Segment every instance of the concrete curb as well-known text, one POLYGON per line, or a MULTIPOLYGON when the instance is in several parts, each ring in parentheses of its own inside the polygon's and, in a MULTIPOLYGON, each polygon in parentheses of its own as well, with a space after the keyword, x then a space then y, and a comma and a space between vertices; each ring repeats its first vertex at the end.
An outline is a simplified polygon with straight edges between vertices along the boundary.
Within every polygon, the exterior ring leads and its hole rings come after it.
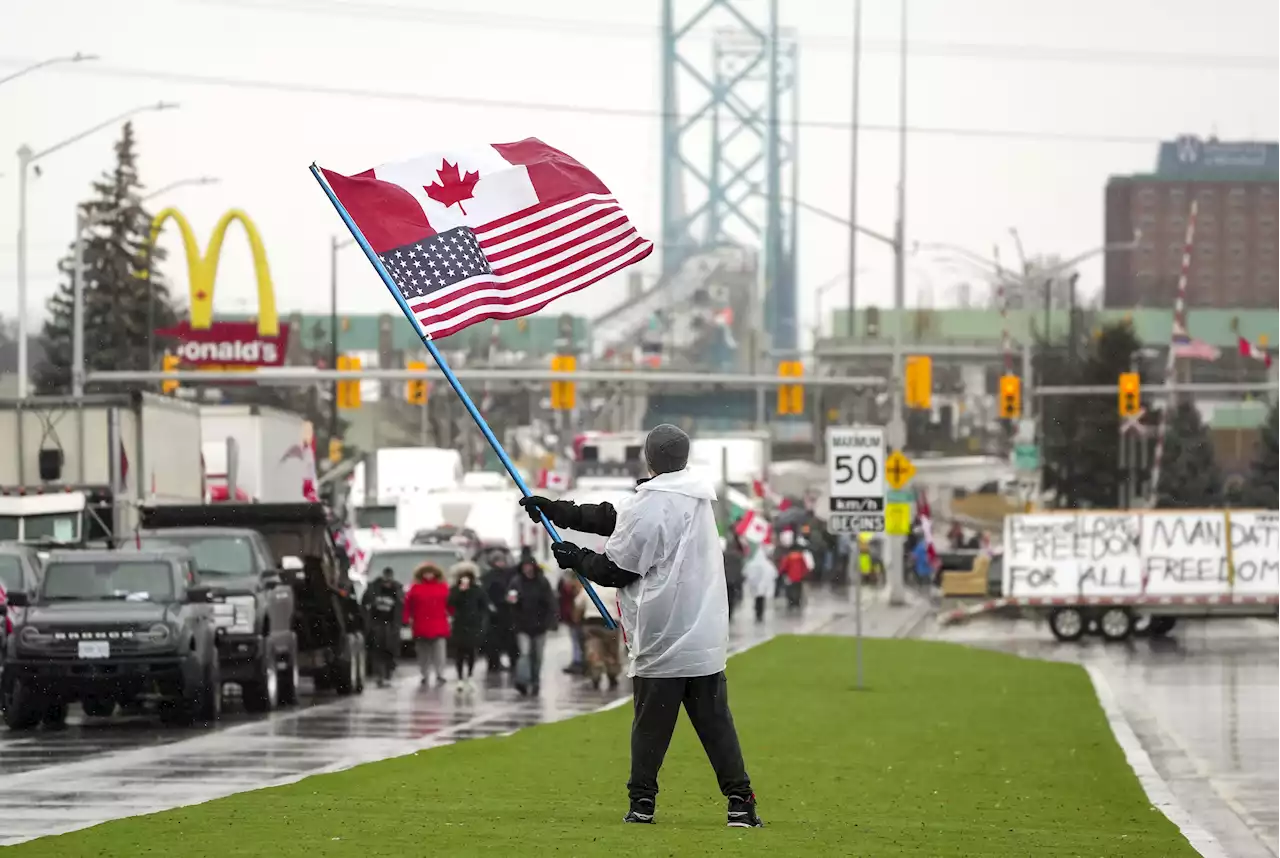
POLYGON ((1228 854, 1216 837, 1199 824, 1178 802, 1168 784, 1159 773, 1119 705, 1103 672, 1094 666, 1088 664, 1085 668, 1092 682, 1100 705, 1116 740, 1153 807, 1163 813, 1179 830, 1195 850, 1204 858, 1228 858, 1228 854))

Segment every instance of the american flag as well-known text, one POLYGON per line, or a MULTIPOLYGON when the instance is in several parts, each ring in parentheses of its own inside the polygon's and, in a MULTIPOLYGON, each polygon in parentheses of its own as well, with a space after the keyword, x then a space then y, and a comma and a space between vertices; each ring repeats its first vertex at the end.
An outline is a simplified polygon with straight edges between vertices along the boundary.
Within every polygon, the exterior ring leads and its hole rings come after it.
POLYGON ((1212 345, 1202 340, 1191 337, 1179 321, 1175 319, 1174 328, 1171 339, 1171 347, 1176 358, 1185 359, 1215 361, 1220 357, 1221 351, 1212 345))
POLYGON ((635 230, 617 200, 595 174, 564 153, 532 138, 528 140, 424 157, 347 176, 323 170, 324 177, 379 258, 424 336, 440 339, 486 319, 510 319, 532 314, 557 298, 575 292, 648 256, 654 246, 635 230))

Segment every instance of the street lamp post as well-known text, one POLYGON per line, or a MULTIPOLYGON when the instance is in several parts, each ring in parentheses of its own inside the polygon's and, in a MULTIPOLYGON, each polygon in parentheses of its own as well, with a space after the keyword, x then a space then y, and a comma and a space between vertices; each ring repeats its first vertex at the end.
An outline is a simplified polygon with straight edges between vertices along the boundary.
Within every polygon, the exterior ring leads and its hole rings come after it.
MULTIPOLYGON (((331 236, 330 257, 331 268, 330 285, 330 369, 336 369, 339 354, 337 297, 338 293, 338 251, 355 243, 355 238, 340 239, 337 235, 331 236)), ((338 434, 338 381, 331 382, 331 400, 329 438, 334 439, 338 434)))
POLYGON ((51 58, 32 64, 4 77, 0 77, 0 86, 37 70, 51 65, 65 63, 75 63, 100 59, 97 55, 78 53, 70 56, 63 56, 51 58))
POLYGON ((17 153, 19 171, 18 180, 18 207, 17 287, 18 385, 18 399, 24 399, 28 396, 29 380, 28 360, 27 297, 27 231, 26 227, 27 201, 27 185, 30 168, 42 158, 79 141, 122 120, 141 112, 174 109, 179 105, 165 102, 159 102, 155 104, 141 106, 114 116, 56 144, 39 151, 34 151, 27 145, 21 146, 17 153))
MULTIPOLYGON (((73 319, 72 394, 78 399, 84 396, 85 376, 84 336, 85 330, 84 285, 86 246, 86 232, 101 221, 101 216, 87 213, 81 208, 77 210, 73 275, 73 319)), ((142 197, 142 201, 150 200, 180 187, 213 184, 219 179, 205 176, 178 180, 142 197)), ((149 294, 148 305, 148 368, 153 368, 154 356, 152 352, 153 332, 155 325, 153 300, 149 294)))

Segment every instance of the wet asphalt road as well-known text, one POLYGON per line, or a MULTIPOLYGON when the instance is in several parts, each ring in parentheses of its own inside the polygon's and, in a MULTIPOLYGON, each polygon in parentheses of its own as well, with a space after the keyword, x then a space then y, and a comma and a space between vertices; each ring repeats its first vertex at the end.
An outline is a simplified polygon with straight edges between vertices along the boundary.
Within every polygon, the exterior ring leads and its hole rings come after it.
POLYGON ((1257 619, 1198 621, 1181 620, 1169 639, 1135 639, 1119 644, 1104 643, 1100 638, 1087 638, 1078 644, 1056 643, 1045 625, 1027 620, 1012 621, 989 618, 950 628, 928 628, 926 637, 988 647, 1029 657, 1073 661, 1102 671, 1139 740, 1182 807, 1217 839, 1227 854, 1237 858, 1276 858, 1280 797, 1280 663, 1276 622, 1257 619))
MULTIPOLYGON (((527 726, 559 720, 630 698, 627 680, 614 692, 592 690, 586 683, 561 671, 571 658, 568 638, 563 630, 548 637, 541 695, 536 699, 521 698, 510 685, 510 676, 485 677, 481 667, 474 690, 459 693, 454 684, 422 688, 413 665, 403 661, 391 686, 348 698, 306 697, 303 705, 264 716, 247 715, 232 701, 217 728, 173 729, 149 717, 86 719, 76 706, 64 729, 14 733, 0 729, 0 847, 113 819, 178 807, 471 738, 507 734, 527 726)), ((826 622, 836 606, 816 600, 801 617, 772 616, 761 626, 744 616, 736 618, 730 643, 737 652, 781 632, 807 631, 826 622)))

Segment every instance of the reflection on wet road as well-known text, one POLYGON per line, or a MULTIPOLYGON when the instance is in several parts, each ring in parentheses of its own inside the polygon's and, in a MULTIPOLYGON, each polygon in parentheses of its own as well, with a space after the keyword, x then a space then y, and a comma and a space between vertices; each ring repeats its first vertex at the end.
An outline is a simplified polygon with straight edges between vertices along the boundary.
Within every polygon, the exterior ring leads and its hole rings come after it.
MULTIPOLYGON (((173 730, 148 719, 72 721, 65 730, 0 734, 0 846, 118 818, 186 805, 471 738, 501 735, 526 727, 593 711, 630 694, 626 683, 616 692, 597 691, 560 671, 569 660, 569 645, 564 631, 549 637, 542 693, 538 699, 523 699, 509 686, 508 677, 477 677, 476 689, 461 694, 452 686, 422 688, 411 665, 403 663, 392 686, 349 698, 318 697, 314 704, 265 716, 229 715, 216 730, 173 730)), ((778 632, 806 630, 826 622, 835 606, 815 600, 802 617, 777 617, 758 627, 747 617, 736 618, 732 639, 735 651, 755 644, 778 632)))
POLYGON ((987 647, 1030 657, 1071 661, 1101 669, 1138 738, 1183 808, 1219 840, 1227 854, 1240 858, 1274 858, 1277 854, 1280 794, 1280 700, 1277 624, 1262 620, 1182 621, 1169 638, 1110 644, 1087 638, 1079 644, 1057 644, 1042 623, 990 619, 958 627, 930 630, 929 637, 987 647))

